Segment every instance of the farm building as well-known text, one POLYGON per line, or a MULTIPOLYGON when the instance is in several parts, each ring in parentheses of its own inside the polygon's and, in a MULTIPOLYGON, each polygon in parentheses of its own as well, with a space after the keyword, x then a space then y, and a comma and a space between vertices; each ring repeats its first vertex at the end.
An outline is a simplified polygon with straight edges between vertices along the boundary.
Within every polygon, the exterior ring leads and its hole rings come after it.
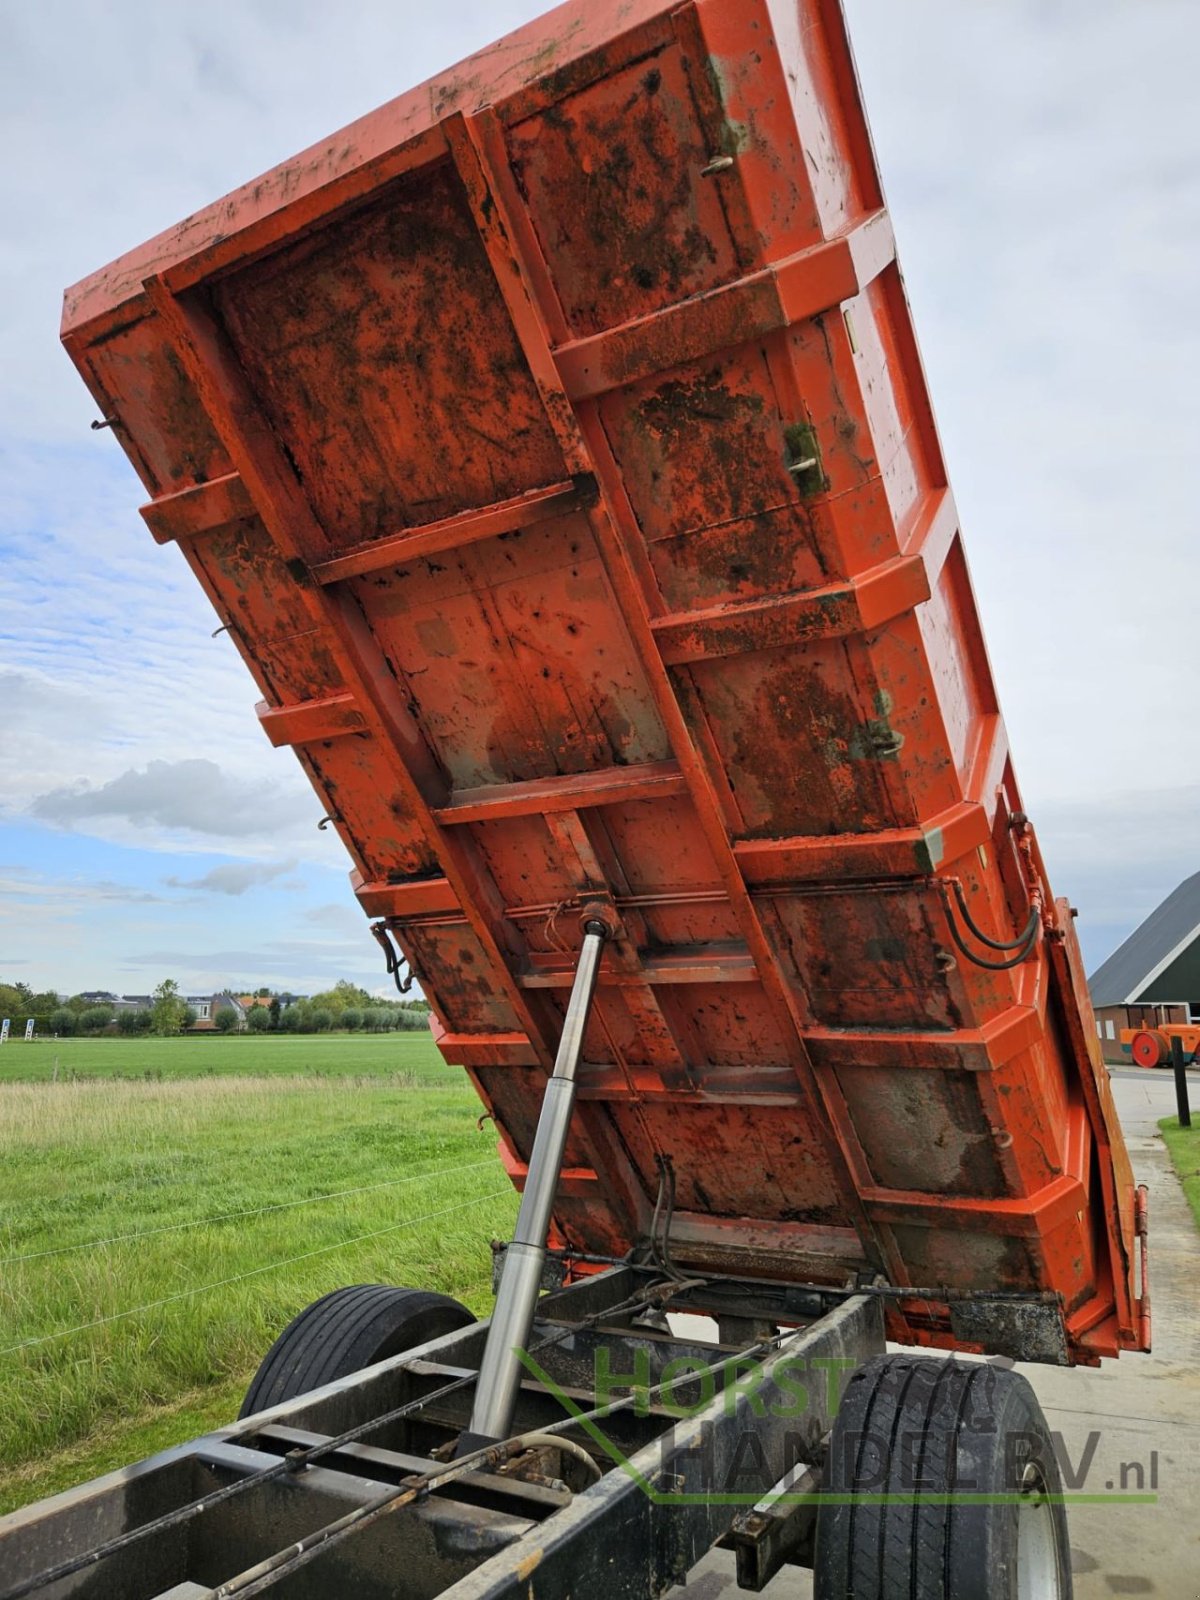
POLYGON ((1129 1063, 1128 1052, 1121 1049, 1121 1029, 1155 1026, 1167 1022, 1187 1022, 1200 1017, 1200 872, 1182 882, 1089 978, 1089 987, 1105 1061, 1111 1064, 1129 1063))

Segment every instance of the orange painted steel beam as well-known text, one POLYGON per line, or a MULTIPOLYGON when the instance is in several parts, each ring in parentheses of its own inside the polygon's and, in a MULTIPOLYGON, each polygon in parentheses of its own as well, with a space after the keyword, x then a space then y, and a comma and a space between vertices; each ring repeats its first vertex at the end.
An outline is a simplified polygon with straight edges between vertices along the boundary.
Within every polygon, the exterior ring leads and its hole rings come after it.
POLYGON ((931 596, 925 566, 919 557, 901 555, 851 582, 717 606, 680 615, 670 614, 654 617, 650 623, 664 660, 671 665, 802 644, 815 640, 865 633, 913 609, 931 596))
POLYGON ((891 1067, 904 1071, 960 1071, 984 1074, 1002 1066, 1022 1051, 1033 1047, 1041 1036, 1042 1024, 1036 1012, 1026 1006, 1011 1006, 1000 1013, 984 1027, 949 1031, 826 1029, 810 1026, 803 1033, 814 1063, 822 1069, 857 1066, 891 1067))
POLYGON ((352 873, 351 879, 354 892, 365 913, 372 918, 380 917, 410 920, 461 912, 461 903, 452 885, 443 877, 421 879, 400 883, 383 883, 363 880, 360 874, 352 873))
POLYGON ((427 524, 415 526, 361 545, 316 563, 312 569, 313 578, 325 585, 400 565, 522 529, 577 510, 591 498, 590 485, 560 482, 483 508, 464 512, 427 524))
POLYGON ((254 503, 239 474, 233 473, 159 497, 139 510, 156 541, 161 544, 191 538, 255 514, 254 503))
POLYGON ((472 1068, 536 1068, 538 1064, 537 1054, 526 1035, 516 1032, 485 1034, 447 1033, 439 1034, 436 1042, 441 1053, 448 1064, 472 1068))
POLYGON ((1084 1191, 1078 1179, 1065 1174, 1044 1187, 1036 1196, 1013 1198, 981 1198, 891 1190, 875 1185, 864 1186, 864 1199, 876 1221, 894 1224, 938 1227, 1040 1240, 1061 1222, 1068 1221, 1085 1203, 1084 1191))
POLYGON ((440 824, 450 827, 513 817, 553 814, 591 807, 672 797, 687 791, 678 763, 669 760, 454 791, 449 804, 435 809, 434 815, 440 824))
POLYGON ((561 382, 537 301, 538 279, 532 276, 514 245, 515 233, 507 224, 508 211, 497 193, 497 173, 490 165, 483 126, 493 121, 494 113, 484 111, 474 118, 455 113, 443 124, 455 169, 465 188, 473 218, 552 429, 563 452, 568 472, 592 480, 592 463, 581 436, 576 415, 561 382))
MULTIPOLYGON (((707 949, 700 947, 691 950, 666 952, 643 959, 635 971, 623 971, 603 968, 598 979, 598 987, 636 987, 643 984, 758 983, 761 977, 748 950, 707 949)), ((526 989, 570 989, 575 969, 554 958, 533 956, 528 970, 520 974, 518 982, 526 989)))
POLYGON ((977 803, 961 803, 918 827, 845 835, 738 840, 733 849, 744 877, 753 889, 810 883, 832 884, 845 881, 923 875, 981 845, 990 839, 990 823, 985 809, 977 803))
POLYGON ((799 1222, 777 1222, 745 1217, 714 1217, 701 1212, 678 1210, 673 1215, 671 1229, 672 1249, 706 1264, 739 1258, 739 1270, 750 1276, 778 1276, 781 1260, 788 1257, 805 1259, 828 1258, 851 1263, 860 1258, 860 1242, 855 1229, 799 1222))
POLYGON ((894 256, 894 241, 888 217, 882 210, 841 237, 809 247, 786 260, 690 300, 598 334, 558 346, 553 354, 564 390, 573 402, 586 400, 728 348, 757 340, 824 312, 855 296, 894 256))
MULTIPOLYGON (((596 1171, 586 1168, 568 1167, 561 1170, 556 1191, 560 1197, 594 1200, 600 1181, 596 1171)), ((508 1174, 519 1193, 523 1192, 528 1175, 528 1167, 522 1163, 512 1163, 507 1168, 508 1174)))
POLYGON ((313 743, 364 731, 368 725, 352 694, 344 693, 291 705, 273 706, 266 702, 259 702, 256 709, 260 724, 273 746, 280 747, 313 743))

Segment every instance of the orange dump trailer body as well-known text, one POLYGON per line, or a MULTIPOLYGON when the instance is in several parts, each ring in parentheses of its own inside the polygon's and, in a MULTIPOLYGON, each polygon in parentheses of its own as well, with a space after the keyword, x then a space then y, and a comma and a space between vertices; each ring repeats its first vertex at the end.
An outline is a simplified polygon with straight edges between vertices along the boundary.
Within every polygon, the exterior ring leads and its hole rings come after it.
POLYGON ((1052 898, 1016 787, 841 15, 833 0, 576 0, 192 217, 68 292, 63 338, 151 498, 142 513, 157 540, 178 542, 262 690, 264 732, 294 749, 353 859, 356 895, 420 975, 446 1061, 464 1066, 496 1122, 508 1171, 521 1185, 587 906, 611 925, 554 1223, 560 1246, 617 1257, 648 1236, 665 1159, 676 1177, 670 1246, 679 1265, 801 1282, 872 1281, 936 1291, 891 1302, 891 1334, 908 1342, 1005 1349, 1003 1301, 971 1302, 970 1290, 1027 1292, 1054 1306, 1051 1335, 1014 1343, 1027 1354, 1082 1362, 1148 1343, 1148 1307, 1135 1240, 1144 1220, 1102 1069, 1069 912, 1052 898))

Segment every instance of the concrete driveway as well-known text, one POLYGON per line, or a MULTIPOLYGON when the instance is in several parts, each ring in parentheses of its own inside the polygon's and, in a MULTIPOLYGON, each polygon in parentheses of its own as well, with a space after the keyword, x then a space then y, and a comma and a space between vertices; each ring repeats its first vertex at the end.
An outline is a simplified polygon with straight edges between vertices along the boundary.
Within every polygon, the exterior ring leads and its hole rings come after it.
MULTIPOLYGON (((1104 1362, 1097 1370, 1022 1366, 1037 1392, 1052 1430, 1061 1433, 1069 1459, 1078 1467, 1092 1451, 1082 1492, 1104 1493, 1138 1489, 1136 1462, 1148 1488, 1157 1488, 1157 1505, 1083 1504, 1071 1507, 1070 1520, 1075 1600, 1149 1596, 1165 1600, 1197 1600, 1200 1595, 1200 1240, 1156 1124, 1176 1110, 1171 1072, 1115 1068, 1111 1078, 1136 1177, 1150 1189, 1150 1253, 1154 1354, 1104 1362)), ((698 1567, 681 1595, 688 1600, 732 1600, 737 1593, 732 1555, 717 1550, 698 1567)), ((763 1593, 770 1600, 809 1600, 813 1590, 809 1571, 786 1568, 763 1593)), ((1195 1119, 1200 1123, 1200 1076, 1190 1074, 1195 1119)))

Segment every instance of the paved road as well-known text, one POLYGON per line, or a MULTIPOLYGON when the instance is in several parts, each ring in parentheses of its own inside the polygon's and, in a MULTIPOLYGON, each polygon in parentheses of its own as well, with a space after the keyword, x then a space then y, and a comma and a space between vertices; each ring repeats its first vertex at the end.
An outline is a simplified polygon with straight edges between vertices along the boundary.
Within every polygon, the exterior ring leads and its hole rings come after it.
MULTIPOLYGON (((1097 1436, 1085 1490, 1098 1492, 1120 1484, 1122 1464, 1139 1462, 1147 1473, 1157 1459, 1157 1505, 1077 1504, 1070 1513, 1075 1600, 1149 1596, 1157 1600, 1200 1600, 1200 1240, 1156 1126, 1158 1120, 1176 1110, 1171 1072, 1116 1069, 1112 1075, 1114 1091, 1137 1179, 1149 1185, 1154 1354, 1105 1362, 1097 1369, 1021 1368, 1035 1387, 1052 1429, 1061 1433, 1071 1460, 1079 1463, 1093 1435, 1097 1436)), ((735 1600, 732 1556, 718 1550, 701 1564, 680 1596, 684 1600, 735 1600)), ((800 1569, 786 1569, 763 1593, 767 1600, 810 1600, 812 1575, 800 1569)), ((1192 1095, 1200 1118, 1200 1081, 1192 1074, 1192 1095)), ((1136 1489, 1135 1473, 1128 1470, 1127 1485, 1136 1489)))

